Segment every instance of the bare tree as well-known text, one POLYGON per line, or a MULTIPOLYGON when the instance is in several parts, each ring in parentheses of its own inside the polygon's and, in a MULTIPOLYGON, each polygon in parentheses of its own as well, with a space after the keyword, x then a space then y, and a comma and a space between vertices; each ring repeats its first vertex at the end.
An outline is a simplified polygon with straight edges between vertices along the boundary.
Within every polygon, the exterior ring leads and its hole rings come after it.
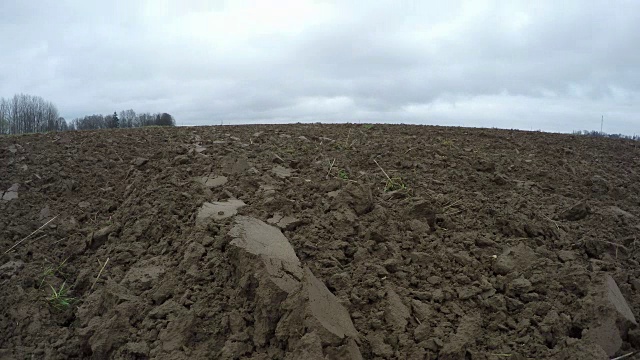
POLYGON ((10 119, 9 114, 9 102, 3 98, 1 98, 0 101, 0 134, 8 134, 9 132, 10 119))
POLYGON ((0 98, 0 134, 17 134, 31 132, 56 131, 60 131, 67 127, 66 122, 60 120, 59 113, 55 105, 46 101, 41 97, 23 94, 16 94, 10 99, 0 98))
POLYGON ((131 110, 124 110, 120 112, 120 117, 119 115, 120 123, 120 127, 129 128, 133 127, 134 126, 134 122, 136 118, 136 114, 134 110, 130 109, 131 110))

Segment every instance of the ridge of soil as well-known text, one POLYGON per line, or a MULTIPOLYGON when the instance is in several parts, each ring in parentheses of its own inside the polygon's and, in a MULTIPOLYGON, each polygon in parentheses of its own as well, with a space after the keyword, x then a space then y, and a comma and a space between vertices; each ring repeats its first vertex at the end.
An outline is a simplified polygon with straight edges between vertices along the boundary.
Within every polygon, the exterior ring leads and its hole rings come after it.
POLYGON ((640 334, 634 316, 640 309, 640 150, 634 141, 524 131, 399 125, 356 125, 296 124, 100 130, 0 137, 0 358, 189 359, 224 358, 279 359, 283 358, 448 359, 603 359, 640 350, 640 334), (277 242, 278 251, 260 243, 261 229, 277 242), (257 238, 243 239, 250 223, 257 238))

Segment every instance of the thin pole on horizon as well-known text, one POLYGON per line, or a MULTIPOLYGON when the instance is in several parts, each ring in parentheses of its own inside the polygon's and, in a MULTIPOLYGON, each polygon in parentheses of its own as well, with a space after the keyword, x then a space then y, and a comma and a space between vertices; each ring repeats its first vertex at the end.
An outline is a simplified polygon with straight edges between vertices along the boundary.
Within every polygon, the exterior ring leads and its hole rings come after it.
POLYGON ((601 130, 600 132, 602 135, 603 131, 603 116, 602 114, 601 121, 601 130))

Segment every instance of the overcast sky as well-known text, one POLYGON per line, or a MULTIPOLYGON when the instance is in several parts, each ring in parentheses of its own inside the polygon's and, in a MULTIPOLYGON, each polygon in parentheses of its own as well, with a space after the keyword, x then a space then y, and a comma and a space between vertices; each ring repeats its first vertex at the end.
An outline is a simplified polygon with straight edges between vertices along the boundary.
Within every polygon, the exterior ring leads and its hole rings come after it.
POLYGON ((640 133, 640 0, 521 1, 333 0, 238 0, 228 1, 186 0, 46 1, 0 0, 0 96, 9 97, 16 93, 36 94, 54 103, 67 120, 84 115, 133 109, 139 112, 170 112, 180 124, 198 125, 249 122, 303 122, 307 121, 394 122, 530 129, 567 132, 577 129, 600 129, 600 117, 604 114, 604 132, 640 133))

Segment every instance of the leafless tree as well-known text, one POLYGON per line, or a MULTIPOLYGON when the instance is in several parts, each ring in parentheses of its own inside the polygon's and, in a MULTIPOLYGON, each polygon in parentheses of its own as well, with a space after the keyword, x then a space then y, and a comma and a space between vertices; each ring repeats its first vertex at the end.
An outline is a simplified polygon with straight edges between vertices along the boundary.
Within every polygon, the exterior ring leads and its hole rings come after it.
POLYGON ((33 132, 62 131, 67 127, 63 118, 60 118, 58 110, 55 105, 50 102, 46 101, 41 97, 23 94, 16 94, 10 99, 0 98, 0 134, 16 134, 33 132))

